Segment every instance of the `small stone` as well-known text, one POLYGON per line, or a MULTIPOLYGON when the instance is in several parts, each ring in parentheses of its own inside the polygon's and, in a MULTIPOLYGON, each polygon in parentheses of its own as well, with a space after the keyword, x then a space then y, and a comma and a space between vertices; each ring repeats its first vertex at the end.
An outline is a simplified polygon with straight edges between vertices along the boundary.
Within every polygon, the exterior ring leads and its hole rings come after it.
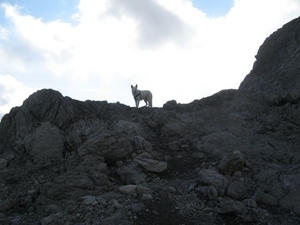
POLYGON ((140 158, 138 157, 134 159, 134 162, 138 163, 140 165, 145 169, 151 172, 163 172, 168 169, 168 164, 166 162, 150 159, 140 158))
POLYGON ((203 169, 198 173, 199 175, 199 177, 200 181, 206 184, 214 186, 225 186, 229 183, 228 179, 224 176, 220 174, 216 171, 211 169, 203 169))
POLYGON ((131 205, 132 211, 135 213, 137 213, 143 210, 145 207, 144 203, 135 203, 131 205))
POLYGON ((151 194, 143 194, 141 197, 141 201, 146 201, 154 199, 153 198, 151 194))
POLYGON ((167 189, 172 193, 176 193, 177 190, 175 190, 177 189, 171 186, 167 189))
POLYGON ((119 188, 119 190, 122 194, 131 195, 137 192, 137 185, 125 185, 127 186, 123 186, 119 188))
POLYGON ((245 214, 247 210, 244 204, 240 202, 236 201, 229 200, 225 200, 219 204, 219 207, 218 212, 221 214, 245 214))
POLYGON ((0 158, 0 169, 2 169, 6 168, 6 167, 8 163, 8 161, 6 159, 2 158, 0 158))
POLYGON ((257 204, 255 200, 253 199, 246 199, 242 202, 246 205, 245 206, 253 208, 257 208, 257 204))
POLYGON ((142 185, 138 185, 137 187, 137 191, 139 195, 148 194, 151 192, 149 188, 145 187, 142 185))
POLYGON ((94 196, 85 196, 79 199, 81 200, 83 204, 87 205, 91 205, 96 199, 96 197, 94 196))

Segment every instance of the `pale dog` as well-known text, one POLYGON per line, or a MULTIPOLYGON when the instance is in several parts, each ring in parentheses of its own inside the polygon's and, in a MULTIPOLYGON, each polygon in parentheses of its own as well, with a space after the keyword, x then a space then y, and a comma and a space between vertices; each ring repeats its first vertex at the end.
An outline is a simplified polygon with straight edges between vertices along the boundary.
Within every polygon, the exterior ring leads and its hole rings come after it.
POLYGON ((137 109, 139 106, 139 102, 142 100, 144 100, 146 104, 146 107, 151 107, 152 109, 152 93, 150 91, 146 90, 142 90, 142 91, 137 89, 137 84, 135 87, 131 85, 132 92, 136 105, 137 109))

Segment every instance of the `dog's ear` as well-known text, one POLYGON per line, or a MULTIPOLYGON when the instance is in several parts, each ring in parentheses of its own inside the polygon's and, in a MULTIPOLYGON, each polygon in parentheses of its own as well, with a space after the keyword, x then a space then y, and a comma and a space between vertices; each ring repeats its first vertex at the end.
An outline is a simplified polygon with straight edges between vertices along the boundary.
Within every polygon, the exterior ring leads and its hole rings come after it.
POLYGON ((133 85, 131 85, 131 88, 133 88, 133 85))
POLYGON ((136 85, 136 89, 138 87, 137 83, 136 85))

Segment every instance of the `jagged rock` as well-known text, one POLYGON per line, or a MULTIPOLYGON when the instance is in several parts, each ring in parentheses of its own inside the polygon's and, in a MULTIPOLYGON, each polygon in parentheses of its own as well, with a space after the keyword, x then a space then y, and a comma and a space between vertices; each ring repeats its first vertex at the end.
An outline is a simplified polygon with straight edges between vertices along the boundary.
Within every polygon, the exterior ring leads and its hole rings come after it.
POLYGON ((203 169, 198 173, 200 182, 202 182, 209 185, 214 186, 225 186, 230 183, 229 182, 228 179, 224 176, 220 174, 216 171, 211 169, 203 169))
POLYGON ((168 164, 165 162, 160 161, 151 159, 139 158, 138 157, 133 160, 140 165, 145 169, 151 172, 163 172, 168 169, 168 164))
POLYGON ((144 194, 142 195, 140 200, 143 201, 153 200, 153 196, 150 194, 144 194))
POLYGON ((254 198, 256 201, 257 202, 264 205, 271 206, 276 206, 278 205, 278 201, 276 197, 270 195, 265 193, 260 190, 257 190, 254 195, 254 198))
POLYGON ((234 182, 230 184, 227 190, 227 195, 228 195, 234 199, 242 199, 246 197, 248 193, 247 194, 247 189, 246 185, 241 182, 234 182))
POLYGON ((223 173, 232 175, 235 171, 239 171, 243 169, 245 162, 245 160, 243 154, 240 153, 242 152, 237 151, 233 151, 233 152, 226 155, 222 160, 219 165, 219 170, 223 173))
POLYGON ((24 144, 25 148, 33 158, 35 162, 40 164, 47 163, 62 158, 64 151, 64 147, 65 139, 60 129, 53 125, 49 122, 45 122, 38 127, 35 132, 26 136, 24 140, 24 144))
POLYGON ((221 202, 218 207, 218 213, 223 214, 244 214, 248 211, 247 210, 244 204, 238 201, 229 200, 225 200, 221 202))
POLYGON ((176 100, 173 100, 169 101, 163 105, 163 108, 167 110, 172 110, 176 109, 177 103, 177 101, 176 100))
POLYGON ((247 199, 243 200, 244 205, 247 207, 257 208, 257 204, 255 200, 253 199, 247 199))
POLYGON ((138 165, 137 163, 130 163, 129 165, 125 165, 119 168, 118 168, 117 172, 120 177, 122 182, 126 184, 133 184, 137 185, 142 183, 146 181, 147 177, 147 176, 138 165))
POLYGON ((78 200, 82 201, 83 204, 86 205, 96 204, 96 197, 94 196, 85 196, 83 197, 82 197, 78 200))
POLYGON ((139 195, 150 194, 151 192, 152 191, 148 188, 142 185, 137 185, 137 191, 139 195))
POLYGON ((291 186, 289 190, 287 195, 281 199, 280 198, 279 205, 282 207, 286 209, 290 210, 294 212, 299 216, 300 216, 300 190, 299 186, 291 186))
POLYGON ((144 138, 140 136, 136 136, 134 139, 134 145, 136 149, 144 150, 149 151, 153 150, 153 148, 152 144, 145 140, 144 138))
POLYGON ((105 157, 108 160, 112 162, 116 162, 119 160, 129 156, 133 151, 132 147, 131 146, 129 138, 122 134, 101 134, 103 135, 96 136, 86 141, 83 145, 78 148, 78 153, 80 156, 84 156, 90 154, 92 154, 105 157))
POLYGON ((127 195, 131 195, 135 193, 137 193, 137 185, 124 185, 126 186, 121 186, 119 189, 120 192, 127 195))
POLYGON ((285 94, 287 91, 296 93, 297 96, 300 96, 299 85, 300 85, 300 81, 297 74, 300 67, 300 63, 298 59, 300 56, 299 40, 300 32, 299 24, 300 18, 296 18, 269 36, 261 46, 258 51, 254 65, 252 70, 240 85, 239 90, 273 92, 285 94))
POLYGON ((6 159, 0 158, 0 169, 3 169, 7 166, 8 162, 6 159))
POLYGON ((195 189, 203 196, 208 198, 209 199, 217 199, 218 195, 218 191, 215 187, 211 186, 207 186, 209 187, 200 187, 195 189))
POLYGON ((232 149, 239 145, 240 141, 236 136, 229 132, 216 132, 204 136, 201 140, 197 142, 196 147, 196 149, 200 152, 206 153, 206 154, 210 155, 210 157, 218 158, 222 159, 222 156, 232 149))

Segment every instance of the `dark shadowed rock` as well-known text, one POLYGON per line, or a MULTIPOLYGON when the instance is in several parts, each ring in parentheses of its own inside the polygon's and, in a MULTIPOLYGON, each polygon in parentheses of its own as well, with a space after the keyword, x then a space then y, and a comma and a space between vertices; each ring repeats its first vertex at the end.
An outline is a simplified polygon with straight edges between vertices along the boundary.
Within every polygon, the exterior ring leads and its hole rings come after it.
POLYGON ((278 205, 278 201, 276 197, 273 196, 263 192, 261 190, 257 190, 255 193, 254 198, 256 201, 257 202, 265 205, 272 206, 276 206, 278 205))
POLYGON ((214 186, 225 186, 229 183, 228 179, 224 176, 220 174, 216 171, 211 169, 203 169, 198 173, 200 182, 202 182, 209 185, 214 186))
POLYGON ((245 161, 244 157, 242 153, 238 151, 233 151, 233 152, 226 155, 222 160, 219 165, 219 169, 222 173, 227 174, 232 174, 236 171, 240 171, 243 169, 245 162, 245 161))
POLYGON ((300 91, 298 87, 300 86, 299 72, 300 66, 300 50, 299 46, 300 40, 300 29, 299 24, 300 18, 297 18, 282 27, 267 38, 261 47, 260 47, 256 56, 256 61, 251 72, 246 77, 240 85, 239 90, 272 92, 278 94, 280 93, 284 95, 288 92, 293 92, 295 97, 292 99, 300 97, 300 91))
POLYGON ((248 211, 247 210, 244 204, 238 201, 228 200, 224 200, 219 204, 218 213, 223 214, 244 214, 248 211))
POLYGON ((55 160, 59 159, 63 157, 64 151, 65 138, 60 129, 54 125, 50 124, 50 122, 46 122, 41 124, 36 130, 29 135, 25 136, 23 144, 26 150, 28 148, 29 153, 33 158, 36 163, 42 164, 47 162, 50 160, 55 160))
POLYGON ((242 199, 246 197, 248 193, 246 192, 248 191, 246 185, 244 183, 240 182, 234 182, 230 184, 227 190, 227 194, 234 199, 242 199))
POLYGON ((138 157, 133 160, 140 165, 145 169, 148 171, 153 172, 162 172, 166 171, 168 167, 168 163, 166 162, 150 159, 142 158, 138 158, 138 157))

